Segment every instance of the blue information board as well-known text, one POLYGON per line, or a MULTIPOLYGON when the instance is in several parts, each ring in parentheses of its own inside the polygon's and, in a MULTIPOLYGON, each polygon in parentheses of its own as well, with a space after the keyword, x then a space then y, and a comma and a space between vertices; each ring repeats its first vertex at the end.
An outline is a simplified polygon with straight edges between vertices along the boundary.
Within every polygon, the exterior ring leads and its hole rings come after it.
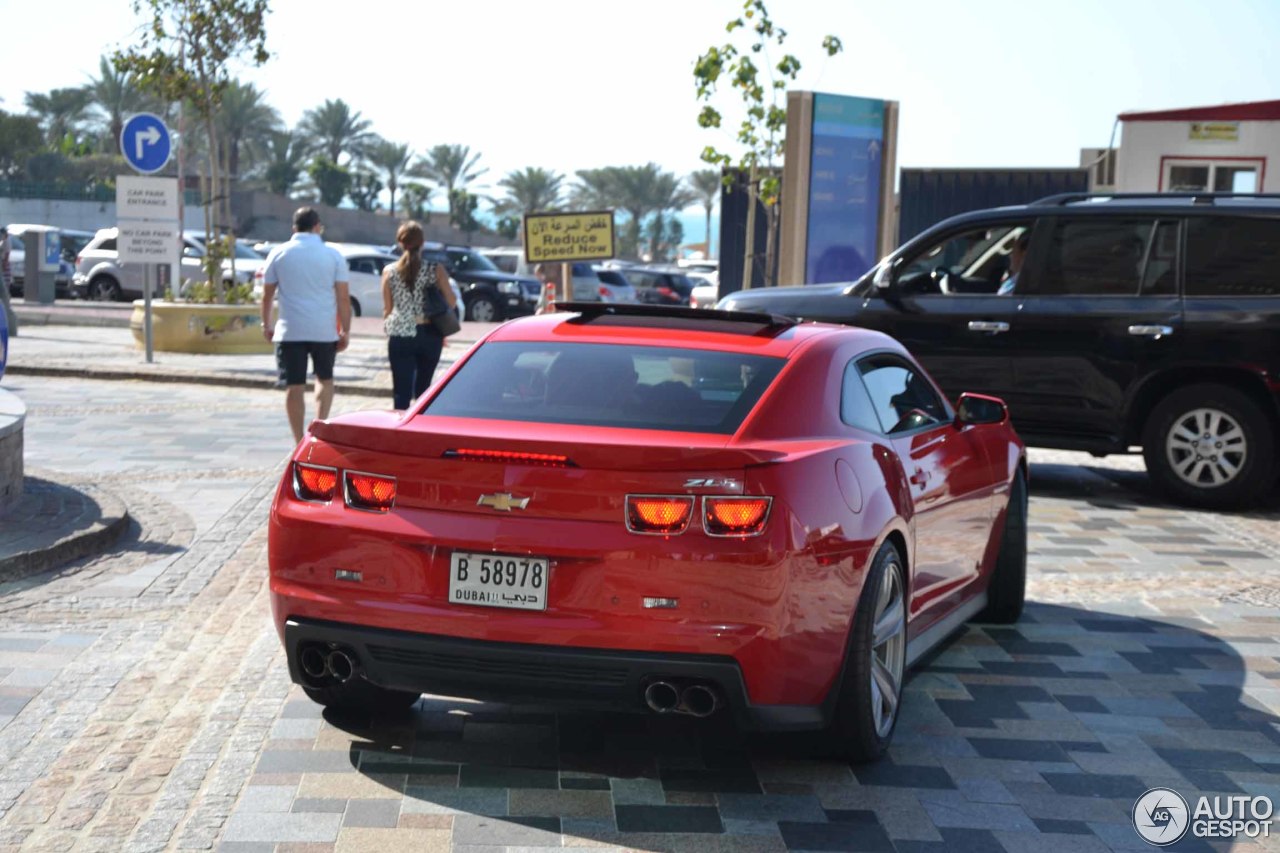
POLYGON ((160 171, 168 162, 171 151, 171 140, 169 131, 161 118, 151 113, 140 113, 134 115, 127 120, 121 131, 120 144, 121 154, 132 168, 142 174, 150 174, 160 171))
POLYGON ((884 141, 885 101, 873 99, 815 93, 814 95, 805 282, 824 283, 851 281, 861 276, 878 260, 877 243, 881 196, 881 155, 884 141))

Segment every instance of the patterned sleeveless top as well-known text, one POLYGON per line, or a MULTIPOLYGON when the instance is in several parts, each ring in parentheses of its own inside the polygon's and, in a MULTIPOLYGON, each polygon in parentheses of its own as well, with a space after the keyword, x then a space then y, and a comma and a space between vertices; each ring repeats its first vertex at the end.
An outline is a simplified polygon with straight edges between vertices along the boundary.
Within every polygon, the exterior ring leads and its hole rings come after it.
POLYGON ((412 337, 416 335, 418 322, 426 322, 424 308, 425 288, 435 286, 435 263, 425 262, 421 266, 417 278, 410 287, 406 284, 395 265, 388 266, 389 274, 389 282, 392 298, 392 312, 384 321, 384 332, 390 336, 399 336, 412 337))

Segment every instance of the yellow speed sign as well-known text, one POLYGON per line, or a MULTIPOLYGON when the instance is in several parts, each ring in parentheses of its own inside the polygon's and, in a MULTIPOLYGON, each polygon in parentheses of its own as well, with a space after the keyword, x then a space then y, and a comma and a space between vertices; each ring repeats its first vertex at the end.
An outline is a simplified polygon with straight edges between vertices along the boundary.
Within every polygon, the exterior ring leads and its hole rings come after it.
POLYGON ((528 263, 601 260, 614 257, 614 211, 593 211, 587 212, 525 214, 524 229, 526 258, 528 263))

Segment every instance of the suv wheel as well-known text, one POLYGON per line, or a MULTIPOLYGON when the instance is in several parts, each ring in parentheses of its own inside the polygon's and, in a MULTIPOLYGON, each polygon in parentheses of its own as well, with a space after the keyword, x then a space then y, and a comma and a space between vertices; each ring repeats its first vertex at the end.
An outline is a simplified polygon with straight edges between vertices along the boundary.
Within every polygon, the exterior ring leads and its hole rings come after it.
POLYGON ((95 301, 118 301, 122 295, 120 286, 116 279, 108 275, 99 275, 89 282, 87 290, 87 299, 95 301))
POLYGON ((467 319, 476 322, 496 322, 499 318, 499 308, 497 302, 490 295, 483 293, 478 293, 466 306, 467 319))
POLYGON ((1143 435, 1143 453, 1148 471, 1155 485, 1175 499, 1208 508, 1225 508, 1243 505, 1255 500, 1273 481, 1276 435, 1267 416, 1247 394, 1227 386, 1203 384, 1182 388, 1166 396, 1150 414, 1143 435))
POLYGON ((897 721, 905 672, 907 617, 905 575, 897 549, 887 542, 877 554, 867 577, 853 618, 843 674, 838 686, 838 699, 833 719, 826 738, 838 754, 857 761, 877 760, 886 751, 897 721))
POLYGON ((349 297, 350 300, 352 313, 354 317, 361 317, 361 306, 357 299, 353 297, 349 297))

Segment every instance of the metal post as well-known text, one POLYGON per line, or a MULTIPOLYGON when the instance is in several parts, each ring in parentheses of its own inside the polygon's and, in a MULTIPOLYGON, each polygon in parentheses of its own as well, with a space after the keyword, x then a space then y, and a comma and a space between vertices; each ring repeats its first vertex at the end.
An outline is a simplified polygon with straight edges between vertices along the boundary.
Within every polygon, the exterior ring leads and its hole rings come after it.
POLYGON ((572 264, 568 262, 562 262, 561 267, 561 288, 560 301, 569 302, 574 300, 572 274, 572 264))
POLYGON ((153 350, 152 305, 152 298, 150 278, 150 270, 151 264, 143 264, 144 304, 144 334, 146 363, 154 363, 153 350))

